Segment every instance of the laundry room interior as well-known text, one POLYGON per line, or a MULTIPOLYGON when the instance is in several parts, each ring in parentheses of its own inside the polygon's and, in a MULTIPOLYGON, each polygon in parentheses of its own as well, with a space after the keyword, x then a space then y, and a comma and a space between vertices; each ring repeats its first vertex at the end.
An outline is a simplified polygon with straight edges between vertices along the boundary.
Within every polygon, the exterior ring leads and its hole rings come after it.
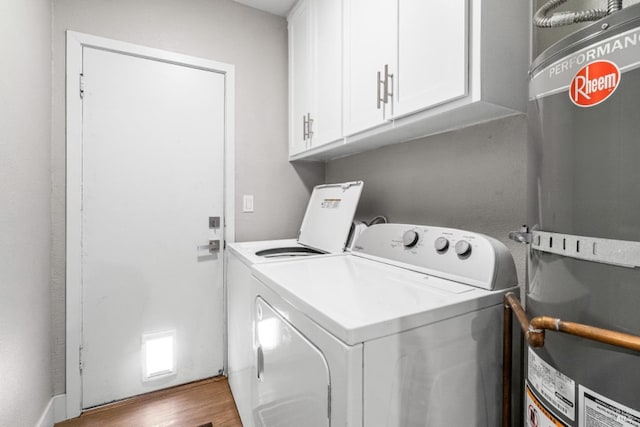
POLYGON ((484 426, 637 426, 640 421, 640 318, 637 313, 640 242, 637 149, 640 60, 640 7, 637 0, 431 1, 404 0, 3 0, 0 5, 1 101, 0 231, 0 427, 109 425, 120 426, 484 426))

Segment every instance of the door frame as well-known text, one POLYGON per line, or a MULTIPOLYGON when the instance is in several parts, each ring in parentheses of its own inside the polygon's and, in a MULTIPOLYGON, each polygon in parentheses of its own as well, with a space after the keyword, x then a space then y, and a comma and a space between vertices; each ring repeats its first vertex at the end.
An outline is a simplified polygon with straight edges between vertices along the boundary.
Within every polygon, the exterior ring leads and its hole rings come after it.
POLYGON ((66 304, 66 419, 79 416, 82 410, 82 383, 80 369, 80 350, 82 342, 82 273, 81 269, 82 209, 82 103, 80 96, 80 76, 83 64, 83 47, 90 47, 128 55, 206 70, 224 74, 225 80, 225 108, 223 205, 225 221, 223 235, 225 242, 235 242, 235 184, 234 118, 235 104, 235 69, 233 65, 114 40, 67 30, 66 35, 66 304))

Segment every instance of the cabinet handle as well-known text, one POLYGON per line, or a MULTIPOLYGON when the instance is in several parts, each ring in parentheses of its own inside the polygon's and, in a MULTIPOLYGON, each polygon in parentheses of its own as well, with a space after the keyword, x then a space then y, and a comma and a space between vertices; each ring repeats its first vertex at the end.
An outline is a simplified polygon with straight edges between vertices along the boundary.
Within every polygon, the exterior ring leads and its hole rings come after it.
POLYGON ((388 64, 385 64, 384 71, 385 75, 384 82, 384 92, 383 101, 386 105, 389 101, 389 97, 393 97, 393 94, 392 89, 393 91, 392 85, 389 84, 389 80, 393 80, 393 74, 389 74, 389 68, 388 64), (391 85, 391 92, 389 89, 391 85))
POLYGON ((394 74, 390 73, 387 76, 388 83, 387 84, 388 91, 387 92, 389 98, 391 98, 390 109, 391 116, 393 116, 394 112, 394 105, 393 101, 394 93, 394 74))
POLYGON ((306 141, 307 137, 307 119, 306 115, 303 114, 303 141, 306 141))
POLYGON ((256 353, 257 361, 257 378, 261 381, 263 380, 264 372, 264 356, 263 351, 261 346, 258 346, 256 353))
POLYGON ((381 107, 381 91, 380 89, 381 85, 383 82, 381 79, 381 73, 379 70, 377 73, 377 109, 380 109, 381 107))
POLYGON ((384 78, 381 78, 381 72, 377 72, 377 109, 381 108, 382 104, 389 104, 389 97, 393 97, 393 74, 389 73, 389 65, 385 63, 384 70, 384 78), (380 90, 382 85, 382 91, 380 90))
POLYGON ((307 138, 310 139, 313 137, 313 132, 312 128, 314 120, 311 117, 309 112, 307 115, 307 138))

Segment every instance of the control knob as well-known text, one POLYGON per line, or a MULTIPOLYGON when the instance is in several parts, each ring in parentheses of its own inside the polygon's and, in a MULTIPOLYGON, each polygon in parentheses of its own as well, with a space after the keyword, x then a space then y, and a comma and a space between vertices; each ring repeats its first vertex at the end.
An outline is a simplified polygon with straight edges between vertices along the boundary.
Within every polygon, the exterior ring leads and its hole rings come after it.
POLYGON ((403 235, 403 244, 406 248, 410 248, 414 247, 417 243, 419 239, 419 236, 417 232, 413 230, 407 230, 403 235))
POLYGON ((470 243, 468 241, 464 240, 459 240, 455 245, 455 251, 457 255, 462 257, 469 256, 471 253, 472 248, 470 243))
POLYGON ((444 252, 448 249, 449 245, 449 241, 447 238, 443 237, 438 237, 435 242, 435 247, 436 251, 440 252, 444 252))

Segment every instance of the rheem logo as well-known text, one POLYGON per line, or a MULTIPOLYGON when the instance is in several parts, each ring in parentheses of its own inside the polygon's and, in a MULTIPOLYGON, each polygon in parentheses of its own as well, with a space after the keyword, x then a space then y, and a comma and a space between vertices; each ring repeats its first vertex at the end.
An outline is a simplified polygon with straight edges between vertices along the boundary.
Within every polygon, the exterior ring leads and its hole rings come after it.
POLYGON ((569 94, 570 98, 575 105, 582 107, 591 107, 601 103, 611 96, 619 85, 621 73, 617 65, 612 62, 603 60, 590 63, 578 71, 571 82, 569 94))

